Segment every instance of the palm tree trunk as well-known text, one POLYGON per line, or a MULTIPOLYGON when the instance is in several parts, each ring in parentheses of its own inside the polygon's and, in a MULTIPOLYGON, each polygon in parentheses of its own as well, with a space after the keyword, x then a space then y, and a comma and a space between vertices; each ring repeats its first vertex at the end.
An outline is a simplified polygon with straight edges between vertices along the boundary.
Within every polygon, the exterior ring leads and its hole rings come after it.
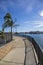
POLYGON ((2 30, 4 33, 4 28, 2 30))
POLYGON ((12 39, 12 25, 11 27, 11 41, 12 39))

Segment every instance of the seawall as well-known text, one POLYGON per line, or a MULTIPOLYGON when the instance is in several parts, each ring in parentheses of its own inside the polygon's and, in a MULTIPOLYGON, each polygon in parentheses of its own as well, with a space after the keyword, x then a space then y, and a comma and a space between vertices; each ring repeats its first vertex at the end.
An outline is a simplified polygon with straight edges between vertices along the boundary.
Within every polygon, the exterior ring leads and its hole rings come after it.
POLYGON ((33 45, 37 55, 39 62, 38 64, 43 65, 43 53, 41 49, 34 39, 34 38, 31 37, 27 35, 23 35, 23 37, 25 37, 32 42, 33 45))

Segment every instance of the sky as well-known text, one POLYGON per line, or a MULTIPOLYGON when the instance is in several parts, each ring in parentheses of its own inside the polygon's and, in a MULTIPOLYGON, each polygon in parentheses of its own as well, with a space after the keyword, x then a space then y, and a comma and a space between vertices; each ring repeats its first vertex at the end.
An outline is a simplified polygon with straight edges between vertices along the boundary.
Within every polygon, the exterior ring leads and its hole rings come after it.
MULTIPOLYGON (((18 32, 23 32, 36 31, 43 31, 43 0, 0 0, 0 30, 2 30, 2 25, 4 22, 4 15, 5 17, 6 13, 10 13, 12 17, 12 18, 14 22, 16 17, 16 23, 20 25, 17 27, 17 30, 18 32)), ((5 31, 10 31, 10 28, 6 28, 5 31)), ((16 30, 15 28, 13 28, 13 32, 17 31, 16 30)))

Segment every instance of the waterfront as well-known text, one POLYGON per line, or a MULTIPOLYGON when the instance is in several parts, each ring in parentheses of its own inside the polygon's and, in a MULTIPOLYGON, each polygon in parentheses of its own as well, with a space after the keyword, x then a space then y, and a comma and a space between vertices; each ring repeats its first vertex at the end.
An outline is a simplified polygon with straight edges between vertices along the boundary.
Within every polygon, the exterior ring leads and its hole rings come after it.
POLYGON ((34 37, 34 39, 41 49, 43 52, 43 34, 17 34, 18 37, 18 35, 21 36, 26 35, 27 36, 31 36, 33 39, 34 37))
POLYGON ((34 56, 35 55, 34 48, 31 42, 30 42, 30 40, 27 39, 27 38, 16 36, 13 37, 13 40, 11 42, 9 42, 9 44, 6 45, 6 46, 4 46, 4 48, 3 48, 3 46, 2 46, 1 50, 0 50, 1 52, 0 53, 1 55, 0 55, 0 59, 1 61, 0 61, 0 65, 36 65, 38 63, 36 62, 37 60, 35 59, 36 58, 36 56, 34 56), (10 51, 9 51, 9 48, 10 48, 10 51), (7 51, 7 54, 6 54, 6 51, 7 51), (3 55, 2 55, 3 52, 3 55), (7 47, 7 46, 9 46, 7 47), (10 45, 9 45, 10 44, 10 45), (5 47, 6 47, 6 48, 5 47), (3 49, 2 48, 3 48, 3 49), (7 48, 7 49, 6 49, 7 48), (4 49, 4 50, 3 50, 4 49), (8 51, 9 51, 9 52, 8 51))
POLYGON ((37 56, 38 56, 39 64, 43 65, 43 34, 17 34, 20 36, 26 37, 27 39, 31 41, 35 49, 37 56), (39 42, 40 42, 40 43, 39 44, 39 42))
POLYGON ((40 47, 43 52, 43 34, 25 34, 32 37, 33 37, 36 42, 40 47))

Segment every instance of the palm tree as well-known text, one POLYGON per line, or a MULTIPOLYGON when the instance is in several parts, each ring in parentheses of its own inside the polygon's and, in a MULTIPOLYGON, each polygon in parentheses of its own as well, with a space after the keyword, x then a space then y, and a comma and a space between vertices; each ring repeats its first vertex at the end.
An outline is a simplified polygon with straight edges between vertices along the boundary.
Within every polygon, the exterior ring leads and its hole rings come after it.
POLYGON ((21 25, 18 24, 15 24, 14 26, 17 34, 17 27, 21 25))
POLYGON ((11 13, 7 13, 4 17, 4 19, 3 30, 4 32, 4 28, 9 27, 11 27, 11 41, 12 39, 12 27, 14 23, 10 14, 11 13))

